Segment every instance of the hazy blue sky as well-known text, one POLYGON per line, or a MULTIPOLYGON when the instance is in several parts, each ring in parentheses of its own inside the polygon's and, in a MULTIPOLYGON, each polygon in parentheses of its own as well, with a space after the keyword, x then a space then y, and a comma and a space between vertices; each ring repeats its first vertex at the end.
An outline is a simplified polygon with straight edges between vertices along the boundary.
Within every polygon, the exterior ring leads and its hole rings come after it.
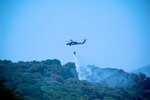
POLYGON ((78 57, 88 62, 86 63, 93 64, 103 67, 114 67, 123 69, 129 71, 150 64, 150 0, 0 0, 0 59, 8 59, 13 61, 17 61, 24 60, 22 61, 39 60, 52 59, 56 58, 61 60, 63 64, 67 62, 73 61, 73 51, 76 50, 78 57), (81 41, 85 38, 89 39, 88 40, 85 45, 81 46, 70 47, 66 46, 64 41, 71 39, 81 41))

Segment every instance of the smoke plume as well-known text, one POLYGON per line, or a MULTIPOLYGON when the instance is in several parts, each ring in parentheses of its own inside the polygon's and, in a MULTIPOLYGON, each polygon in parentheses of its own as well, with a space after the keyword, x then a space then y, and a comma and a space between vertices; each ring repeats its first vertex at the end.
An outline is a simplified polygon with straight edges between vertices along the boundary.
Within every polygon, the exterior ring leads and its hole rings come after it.
POLYGON ((127 73, 120 69, 110 68, 100 68, 96 66, 92 65, 81 65, 79 61, 76 56, 77 55, 74 55, 74 59, 76 67, 76 69, 78 76, 79 80, 86 80, 92 83, 95 83, 103 86, 114 87, 112 88, 117 87, 125 87, 129 86, 128 87, 132 85, 133 81, 130 76, 129 73, 127 73))

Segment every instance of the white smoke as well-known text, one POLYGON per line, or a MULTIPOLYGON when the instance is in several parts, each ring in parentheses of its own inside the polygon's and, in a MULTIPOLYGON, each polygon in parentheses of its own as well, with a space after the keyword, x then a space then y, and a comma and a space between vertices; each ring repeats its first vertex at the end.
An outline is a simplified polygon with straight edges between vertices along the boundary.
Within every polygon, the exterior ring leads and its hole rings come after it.
POLYGON ((97 83, 102 85, 104 86, 115 87, 119 87, 117 86, 123 87, 127 86, 132 83, 132 79, 130 79, 129 74, 123 71, 123 70, 108 68, 100 68, 93 65, 81 65, 79 61, 76 56, 77 55, 74 55, 74 59, 76 67, 77 75, 78 73, 78 79, 81 80, 86 80, 93 83, 97 83))
POLYGON ((81 67, 79 62, 75 55, 74 54, 74 58, 76 69, 78 76, 79 80, 85 80, 85 78, 86 77, 82 76, 81 71, 81 67))
POLYGON ((88 77, 92 75, 91 69, 89 68, 87 67, 89 66, 83 65, 81 66, 80 62, 79 61, 76 56, 77 55, 74 55, 74 59, 76 67, 76 69, 78 76, 79 80, 87 80, 87 76, 88 77))
POLYGON ((87 68, 87 66, 86 65, 82 66, 81 65, 79 61, 75 55, 74 54, 74 59, 76 67, 76 69, 78 76, 79 80, 86 80, 88 76, 91 76, 92 72, 91 73, 91 69, 87 68))

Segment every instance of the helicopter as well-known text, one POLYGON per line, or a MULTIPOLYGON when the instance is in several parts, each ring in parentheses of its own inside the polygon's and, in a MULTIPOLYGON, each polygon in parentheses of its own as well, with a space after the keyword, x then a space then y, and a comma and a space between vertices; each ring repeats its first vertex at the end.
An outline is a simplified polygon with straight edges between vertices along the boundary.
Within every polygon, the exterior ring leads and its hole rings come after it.
POLYGON ((70 39, 70 43, 69 41, 66 45, 70 46, 75 45, 81 45, 85 43, 86 41, 86 40, 85 38, 83 42, 77 42, 70 39))

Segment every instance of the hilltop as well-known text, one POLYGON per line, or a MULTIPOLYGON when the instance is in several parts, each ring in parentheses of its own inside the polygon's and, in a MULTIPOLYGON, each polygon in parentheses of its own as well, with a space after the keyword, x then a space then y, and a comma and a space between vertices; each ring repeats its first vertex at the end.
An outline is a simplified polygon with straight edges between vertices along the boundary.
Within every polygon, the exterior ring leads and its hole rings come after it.
POLYGON ((131 72, 135 73, 140 73, 141 72, 145 74, 150 77, 150 65, 146 66, 136 69, 131 72))
MULTIPOLYGON (((132 100, 139 100, 143 99, 147 100, 150 99, 150 78, 145 76, 147 75, 141 73, 137 74, 124 72, 124 71, 120 69, 104 68, 103 69, 90 65, 89 65, 84 68, 89 68, 92 72, 92 74, 86 73, 89 75, 86 75, 85 79, 79 80, 78 76, 79 74, 78 72, 77 74, 75 63, 70 62, 64 65, 62 65, 60 61, 56 59, 47 59, 49 60, 37 61, 32 61, 26 62, 20 61, 15 63, 9 60, 0 60, 0 80, 3 85, 4 83, 4 87, 10 89, 16 93, 16 95, 26 100, 34 99, 39 100, 95 100, 121 100, 125 99, 132 100)), ((1 94, 0 96, 0 100, 2 98, 1 94)), ((84 73, 79 73, 82 74, 84 73)))

